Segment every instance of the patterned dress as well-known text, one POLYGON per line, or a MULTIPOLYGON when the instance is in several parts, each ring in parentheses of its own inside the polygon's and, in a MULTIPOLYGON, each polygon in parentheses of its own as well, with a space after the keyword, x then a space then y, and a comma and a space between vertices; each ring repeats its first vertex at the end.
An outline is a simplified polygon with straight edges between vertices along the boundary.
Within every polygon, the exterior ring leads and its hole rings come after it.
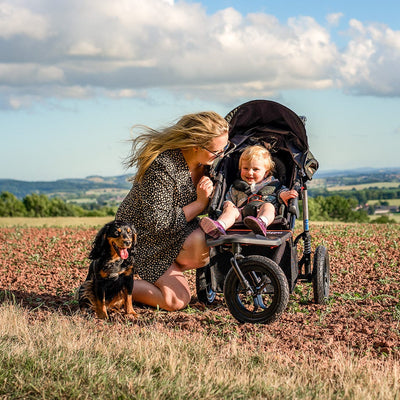
POLYGON ((141 183, 134 183, 132 188, 120 205, 116 215, 116 219, 135 224, 138 236, 137 252, 135 255, 136 269, 140 277, 145 280, 154 283, 170 267, 177 257, 185 240, 198 226, 197 218, 187 222, 182 208, 197 199, 196 189, 192 181, 187 164, 180 150, 169 150, 160 154, 149 167, 145 173, 141 183))

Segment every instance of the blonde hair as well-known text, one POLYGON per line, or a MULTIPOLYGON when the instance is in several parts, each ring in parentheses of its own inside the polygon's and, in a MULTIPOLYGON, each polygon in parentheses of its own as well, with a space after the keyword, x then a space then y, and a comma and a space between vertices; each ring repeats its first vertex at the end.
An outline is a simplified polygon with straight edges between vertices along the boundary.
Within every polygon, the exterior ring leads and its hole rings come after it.
POLYGON ((253 145, 255 146, 250 146, 246 148, 242 153, 239 160, 239 169, 242 169, 242 161, 250 161, 254 159, 260 159, 265 161, 265 167, 267 171, 272 172, 275 167, 275 164, 269 151, 264 147, 260 145, 253 145))
POLYGON ((171 126, 160 130, 156 130, 142 125, 134 125, 131 130, 138 128, 142 133, 132 140, 132 146, 130 154, 125 162, 126 167, 137 166, 137 173, 133 181, 141 182, 146 171, 158 155, 167 150, 180 149, 186 149, 199 146, 207 147, 213 139, 229 131, 229 124, 222 116, 212 111, 188 114, 180 118, 178 122, 171 126))

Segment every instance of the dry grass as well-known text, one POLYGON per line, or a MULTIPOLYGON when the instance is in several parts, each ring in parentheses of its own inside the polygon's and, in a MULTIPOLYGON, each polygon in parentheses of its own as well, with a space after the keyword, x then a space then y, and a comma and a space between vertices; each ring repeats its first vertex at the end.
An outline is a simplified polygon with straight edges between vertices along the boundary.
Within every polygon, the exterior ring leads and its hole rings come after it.
POLYGON ((27 217, 0 217, 0 227, 24 226, 31 227, 54 227, 77 226, 101 226, 108 222, 112 220, 111 215, 106 217, 53 217, 33 218, 27 217))
POLYGON ((9 301, 0 304, 0 399, 48 399, 108 399, 112 398, 125 399, 261 399, 398 399, 400 391, 400 362, 390 359, 379 360, 367 357, 357 358, 337 352, 333 358, 316 363, 312 354, 283 354, 273 349, 266 351, 253 345, 241 345, 233 338, 229 341, 221 341, 218 337, 192 333, 183 341, 181 332, 160 333, 152 326, 141 326, 127 322, 118 329, 111 324, 83 318, 77 315, 71 316, 52 314, 40 320, 35 319, 33 311, 28 311, 9 301))

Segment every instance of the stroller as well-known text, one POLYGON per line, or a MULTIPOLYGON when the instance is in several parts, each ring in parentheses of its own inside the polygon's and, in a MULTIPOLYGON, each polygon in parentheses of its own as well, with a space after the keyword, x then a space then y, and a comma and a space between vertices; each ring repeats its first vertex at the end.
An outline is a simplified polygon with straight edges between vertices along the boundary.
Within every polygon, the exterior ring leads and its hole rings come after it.
POLYGON ((270 323, 278 319, 287 307, 289 296, 298 282, 312 282, 315 303, 326 304, 329 295, 330 275, 328 250, 323 246, 318 246, 314 252, 312 268, 311 239, 309 228, 308 200, 306 182, 311 179, 318 167, 318 163, 309 150, 305 126, 306 117, 300 117, 286 107, 278 103, 265 100, 255 100, 243 104, 231 111, 225 118, 230 124, 230 135, 231 148, 225 153, 224 158, 218 161, 211 167, 210 175, 214 182, 214 193, 209 206, 208 215, 215 220, 221 214, 226 193, 238 174, 238 163, 241 153, 247 146, 260 144, 268 148, 275 163, 274 177, 288 188, 297 190, 300 197, 290 200, 288 206, 282 205, 274 221, 268 228, 267 236, 257 235, 240 223, 236 223, 223 235, 216 239, 207 238, 207 243, 210 248, 210 264, 196 271, 196 288, 198 300, 206 304, 213 304, 217 293, 223 293, 226 304, 233 317, 242 323, 270 323), (299 216, 299 199, 302 203, 303 231, 294 238, 295 221, 299 216), (299 261, 298 248, 300 241, 303 245, 302 254, 299 261))

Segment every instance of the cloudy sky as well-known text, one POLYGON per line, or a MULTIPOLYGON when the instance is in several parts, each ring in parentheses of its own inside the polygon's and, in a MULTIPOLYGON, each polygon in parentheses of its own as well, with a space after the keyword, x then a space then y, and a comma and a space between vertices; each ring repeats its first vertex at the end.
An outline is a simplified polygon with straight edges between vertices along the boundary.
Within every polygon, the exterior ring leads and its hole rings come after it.
POLYGON ((83 177, 94 175, 112 176, 132 172, 124 170, 122 161, 129 151, 130 127, 134 124, 145 124, 155 128, 167 125, 186 113, 212 109, 224 115, 241 103, 255 99, 268 99, 280 102, 299 114, 307 116, 307 131, 311 150, 319 161, 321 171, 367 167, 400 167, 400 2, 396 0, 366 0, 359 2, 345 0, 287 0, 283 2, 264 0, 111 0, 0 0, 0 177, 33 181, 83 177))

